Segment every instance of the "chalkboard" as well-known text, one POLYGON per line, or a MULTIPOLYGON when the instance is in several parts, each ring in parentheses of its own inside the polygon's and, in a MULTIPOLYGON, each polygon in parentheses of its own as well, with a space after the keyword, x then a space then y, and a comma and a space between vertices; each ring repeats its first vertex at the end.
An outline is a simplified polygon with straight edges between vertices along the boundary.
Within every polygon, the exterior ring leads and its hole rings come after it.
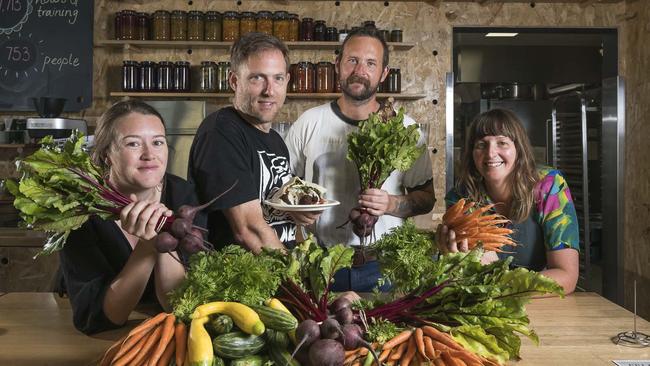
POLYGON ((30 98, 44 96, 66 98, 65 111, 78 111, 89 106, 92 100, 93 0, 0 0, 0 111, 36 111, 30 98))

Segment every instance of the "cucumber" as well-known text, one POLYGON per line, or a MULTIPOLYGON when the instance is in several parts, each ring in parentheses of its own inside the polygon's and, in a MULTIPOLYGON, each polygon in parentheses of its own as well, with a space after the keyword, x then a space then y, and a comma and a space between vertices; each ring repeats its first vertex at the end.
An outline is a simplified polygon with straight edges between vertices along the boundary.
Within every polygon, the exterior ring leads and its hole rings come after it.
POLYGON ((208 324, 209 328, 215 335, 219 335, 231 332, 233 327, 233 321, 231 317, 227 315, 222 314, 214 317, 209 317, 211 318, 208 324))
POLYGON ((293 315, 280 310, 276 309, 266 306, 251 306, 259 316, 264 325, 268 328, 283 332, 288 332, 296 329, 298 325, 298 321, 293 315))
POLYGON ((290 354, 286 349, 277 347, 269 347, 267 352, 270 358, 276 366, 301 366, 296 360, 292 358, 290 354))
POLYGON ((230 362, 230 366, 263 366, 265 360, 262 356, 258 355, 251 355, 233 360, 230 362))
POLYGON ((213 339, 213 346, 215 354, 222 357, 230 359, 236 359, 256 354, 265 346, 266 342, 261 336, 249 335, 239 331, 220 335, 213 339))
POLYGON ((287 334, 270 328, 267 328, 265 332, 265 338, 270 346, 275 347, 286 349, 289 345, 289 338, 287 334))

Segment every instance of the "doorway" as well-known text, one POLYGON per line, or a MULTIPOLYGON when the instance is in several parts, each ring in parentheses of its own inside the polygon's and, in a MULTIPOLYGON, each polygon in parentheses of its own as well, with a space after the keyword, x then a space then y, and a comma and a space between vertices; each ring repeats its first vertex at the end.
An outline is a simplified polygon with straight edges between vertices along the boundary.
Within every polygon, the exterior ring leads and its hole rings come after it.
POLYGON ((447 190, 453 186, 463 148, 466 128, 476 115, 493 108, 506 108, 515 112, 522 121, 533 146, 536 162, 562 170, 572 193, 580 225, 580 276, 578 286, 580 290, 596 292, 618 303, 622 303, 622 223, 624 107, 623 82, 618 76, 618 46, 617 29, 501 28, 459 27, 453 29, 453 72, 447 75, 447 190))

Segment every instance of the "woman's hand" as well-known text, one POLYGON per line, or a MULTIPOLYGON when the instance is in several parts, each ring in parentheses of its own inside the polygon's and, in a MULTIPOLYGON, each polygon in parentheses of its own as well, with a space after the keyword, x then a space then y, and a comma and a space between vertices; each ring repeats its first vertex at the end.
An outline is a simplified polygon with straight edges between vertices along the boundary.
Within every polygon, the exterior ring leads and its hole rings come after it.
POLYGON ((165 205, 159 202, 153 202, 145 200, 137 201, 136 195, 130 195, 133 202, 124 207, 120 213, 120 223, 123 230, 144 240, 152 240, 157 234, 156 229, 162 216, 168 217, 172 215, 172 211, 168 209, 165 205))
POLYGON ((451 252, 451 253, 462 252, 469 252, 468 244, 468 240, 466 238, 458 242, 456 239, 456 234, 454 230, 450 230, 446 225, 440 224, 437 228, 436 234, 436 238, 438 245, 440 251, 445 254, 451 252))

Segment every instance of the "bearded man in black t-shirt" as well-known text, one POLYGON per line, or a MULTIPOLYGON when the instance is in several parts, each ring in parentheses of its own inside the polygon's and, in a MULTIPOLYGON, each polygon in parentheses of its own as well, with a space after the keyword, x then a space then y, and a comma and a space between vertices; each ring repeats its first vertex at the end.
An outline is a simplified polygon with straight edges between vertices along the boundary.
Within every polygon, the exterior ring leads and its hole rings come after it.
POLYGON ((235 93, 233 105, 222 109, 206 117, 199 127, 190 151, 188 179, 196 185, 200 202, 206 202, 224 192, 236 182, 235 186, 208 208, 209 240, 219 248, 235 242, 257 253, 263 247, 279 249, 295 245, 296 225, 308 225, 314 222, 319 214, 306 212, 282 212, 265 205, 263 200, 270 199, 277 190, 292 177, 287 147, 278 133, 271 129, 271 123, 284 103, 289 76, 288 69, 288 51, 285 45, 275 37, 259 33, 250 33, 240 38, 233 46, 231 53, 229 83, 235 93))

